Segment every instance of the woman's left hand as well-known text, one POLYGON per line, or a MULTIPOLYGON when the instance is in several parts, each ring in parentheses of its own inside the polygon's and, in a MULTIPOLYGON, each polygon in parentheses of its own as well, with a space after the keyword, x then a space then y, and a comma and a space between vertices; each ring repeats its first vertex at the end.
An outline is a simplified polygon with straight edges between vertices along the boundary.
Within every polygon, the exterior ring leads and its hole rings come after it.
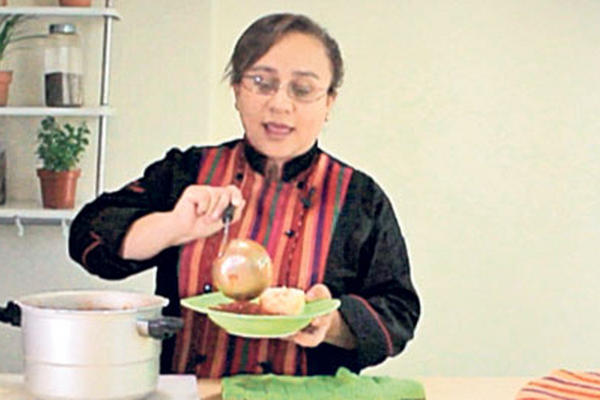
MULTIPOLYGON (((338 311, 333 311, 333 312, 314 318, 309 325, 297 333, 291 336, 290 339, 300 346, 309 347, 316 347, 324 341, 331 326, 334 315, 338 311)), ((331 293, 327 286, 323 284, 316 284, 307 291, 305 295, 306 302, 308 302, 320 299, 331 299, 332 297, 331 293)))

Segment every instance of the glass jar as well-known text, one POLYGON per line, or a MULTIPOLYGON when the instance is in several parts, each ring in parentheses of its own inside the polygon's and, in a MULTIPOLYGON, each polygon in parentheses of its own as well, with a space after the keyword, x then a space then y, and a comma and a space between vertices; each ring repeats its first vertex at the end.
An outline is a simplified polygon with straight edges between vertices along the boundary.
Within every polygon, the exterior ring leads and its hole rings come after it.
POLYGON ((45 93, 46 105, 52 107, 79 107, 83 105, 83 68, 81 44, 79 36, 77 35, 75 25, 67 23, 60 24, 51 24, 49 28, 49 33, 44 59, 44 71, 45 93))

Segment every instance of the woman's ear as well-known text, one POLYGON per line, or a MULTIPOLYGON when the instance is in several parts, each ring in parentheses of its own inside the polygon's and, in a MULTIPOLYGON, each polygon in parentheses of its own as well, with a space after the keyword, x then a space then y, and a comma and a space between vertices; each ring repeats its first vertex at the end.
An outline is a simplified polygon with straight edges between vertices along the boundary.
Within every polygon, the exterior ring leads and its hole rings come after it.
POLYGON ((325 120, 327 121, 332 108, 334 104, 337 97, 337 93, 333 93, 327 95, 326 105, 327 111, 325 120))

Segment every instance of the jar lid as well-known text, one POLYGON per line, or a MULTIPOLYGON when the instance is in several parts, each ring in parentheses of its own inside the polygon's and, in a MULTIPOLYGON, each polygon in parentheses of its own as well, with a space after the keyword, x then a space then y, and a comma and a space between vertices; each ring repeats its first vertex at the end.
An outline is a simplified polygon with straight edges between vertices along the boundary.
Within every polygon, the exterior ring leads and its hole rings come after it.
POLYGON ((51 24, 49 28, 49 32, 52 34, 53 33, 74 34, 76 31, 75 24, 66 23, 62 23, 60 24, 51 24))

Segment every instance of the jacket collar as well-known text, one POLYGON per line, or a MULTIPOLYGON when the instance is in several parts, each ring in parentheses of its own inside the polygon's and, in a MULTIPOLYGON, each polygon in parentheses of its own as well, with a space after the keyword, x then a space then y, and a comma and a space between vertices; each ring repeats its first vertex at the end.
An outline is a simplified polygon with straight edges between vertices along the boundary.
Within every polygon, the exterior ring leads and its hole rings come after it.
MULTIPOLYGON (((292 180, 298 176, 302 172, 308 169, 311 165, 320 151, 316 141, 315 144, 306 152, 288 161, 284 164, 281 179, 287 182, 292 180)), ((266 172, 265 169, 267 165, 268 157, 256 149, 244 138, 243 142, 244 148, 244 153, 245 157, 252 169, 265 176, 266 172)))

